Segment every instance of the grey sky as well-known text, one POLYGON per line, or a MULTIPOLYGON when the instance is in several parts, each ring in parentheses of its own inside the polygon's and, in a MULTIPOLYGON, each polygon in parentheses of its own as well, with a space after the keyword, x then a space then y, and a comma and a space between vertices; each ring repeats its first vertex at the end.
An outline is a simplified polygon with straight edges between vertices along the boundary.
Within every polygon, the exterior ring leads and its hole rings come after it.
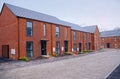
POLYGON ((116 27, 120 27, 120 0, 0 0, 0 9, 1 9, 4 2, 18 6, 29 9, 43 13, 51 15, 56 16, 56 17, 66 21, 81 25, 82 26, 94 25, 98 25, 100 30, 100 31, 109 30, 110 30, 116 27))

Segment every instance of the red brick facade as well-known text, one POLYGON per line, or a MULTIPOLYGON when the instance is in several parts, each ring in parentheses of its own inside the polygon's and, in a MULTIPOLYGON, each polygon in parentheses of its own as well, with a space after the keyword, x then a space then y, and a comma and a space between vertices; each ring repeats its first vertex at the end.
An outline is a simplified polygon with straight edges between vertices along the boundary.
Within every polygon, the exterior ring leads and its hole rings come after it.
POLYGON ((5 6, 4 6, 2 10, 2 13, 0 15, 0 57, 2 57, 2 45, 9 45, 9 49, 15 48, 16 50, 16 54, 14 55, 9 54, 9 58, 16 59, 18 59, 18 18, 17 20, 16 16, 13 15, 9 9, 5 6))
POLYGON ((95 32, 96 33, 92 33, 80 31, 72 30, 70 26, 66 26, 50 23, 36 20, 24 18, 16 17, 4 4, 1 15, 0 16, 0 57, 4 56, 2 55, 3 49, 2 45, 8 45, 9 47, 9 58, 12 59, 16 59, 16 60, 20 58, 21 57, 26 57, 26 42, 30 42, 29 41, 33 42, 33 58, 36 58, 41 56, 42 49, 41 48, 41 41, 46 41, 46 55, 53 54, 51 53, 56 53, 56 43, 59 42, 60 46, 60 54, 63 54, 65 51, 65 42, 69 43, 68 44, 68 52, 78 52, 86 50, 94 50, 99 49, 99 32, 98 27, 95 32), (32 22, 33 34, 32 36, 26 36, 26 22, 28 21, 32 22), (59 27, 60 33, 60 37, 56 37, 56 27, 59 27), (44 36, 44 27, 43 27, 45 23, 46 27, 46 36, 44 36), (11 54, 12 49, 15 49, 15 54, 11 54), (77 33, 76 34, 76 38, 74 41, 74 37, 73 32, 77 33), (75 44, 76 46, 76 51, 73 51, 74 47, 75 44))
POLYGON ((94 34, 93 35, 94 40, 93 43, 94 43, 93 46, 94 46, 93 49, 94 50, 100 49, 101 44, 100 37, 100 33, 98 27, 97 27, 94 34))
POLYGON ((120 36, 115 37, 117 36, 111 36, 109 37, 101 37, 101 48, 120 48, 120 36))
POLYGON ((72 47, 71 48, 72 52, 79 52, 80 50, 83 51, 84 49, 83 48, 84 44, 83 39, 84 41, 84 33, 80 31, 75 30, 71 30, 71 42, 72 46, 71 44, 72 47), (74 51, 74 46, 76 46, 75 50, 74 51), (74 32, 76 35, 77 36, 74 36, 74 32), (81 46, 78 45, 81 44, 81 46))

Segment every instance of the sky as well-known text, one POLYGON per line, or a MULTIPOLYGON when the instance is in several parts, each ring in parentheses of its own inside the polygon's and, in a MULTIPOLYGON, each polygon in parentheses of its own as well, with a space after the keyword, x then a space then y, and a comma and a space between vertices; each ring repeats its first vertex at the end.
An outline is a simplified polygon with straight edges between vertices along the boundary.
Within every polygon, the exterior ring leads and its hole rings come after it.
POLYGON ((112 30, 112 29, 120 27, 120 0, 0 0, 0 11, 4 3, 8 3, 14 5, 25 8, 42 13, 54 16, 62 20, 67 21, 72 23, 77 24, 81 26, 85 26, 98 25, 100 31, 112 30))

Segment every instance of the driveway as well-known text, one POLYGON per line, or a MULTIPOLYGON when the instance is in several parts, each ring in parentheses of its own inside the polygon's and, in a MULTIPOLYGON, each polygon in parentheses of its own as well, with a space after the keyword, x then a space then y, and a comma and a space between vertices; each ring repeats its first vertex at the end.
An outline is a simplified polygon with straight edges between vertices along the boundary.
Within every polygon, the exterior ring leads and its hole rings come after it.
POLYGON ((27 66, 19 68, 12 69, 7 71, 1 71, 0 74, 0 79, 104 79, 117 67, 120 63, 120 50, 116 49, 107 49, 103 51, 104 52, 98 51, 98 53, 84 56, 82 56, 70 59, 63 60, 57 61, 46 63, 34 65, 27 66))

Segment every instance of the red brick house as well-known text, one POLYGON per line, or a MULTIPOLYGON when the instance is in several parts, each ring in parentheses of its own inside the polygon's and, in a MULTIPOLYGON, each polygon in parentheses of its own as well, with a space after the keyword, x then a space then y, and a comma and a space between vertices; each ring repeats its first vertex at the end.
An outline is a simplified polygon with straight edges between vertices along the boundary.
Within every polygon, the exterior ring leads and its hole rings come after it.
POLYGON ((48 55, 52 53, 62 54, 65 52, 70 52, 72 51, 75 44, 77 45, 77 50, 79 50, 75 52, 86 50, 87 46, 85 49, 85 44, 88 45, 85 43, 90 43, 90 47, 89 50, 95 50, 99 48, 96 46, 99 42, 98 43, 99 32, 98 27, 95 26, 95 27, 92 31, 86 27, 84 27, 88 30, 83 30, 85 28, 78 26, 78 28, 82 28, 80 29, 75 30, 77 25, 63 21, 53 16, 48 15, 33 11, 15 6, 8 4, 4 4, 0 15, 0 57, 4 57, 12 59, 16 59, 16 60, 22 57, 36 58, 41 56, 42 55, 48 55), (74 38, 73 37, 74 32, 73 32, 74 30, 77 34, 76 35, 76 39, 77 40, 73 41, 74 38), (90 37, 86 40, 84 39, 86 34, 87 35, 90 37), (79 49, 78 47, 79 44, 79 49))
POLYGON ((89 33, 89 42, 91 45, 91 49, 94 50, 100 49, 100 33, 97 25, 92 25, 94 26, 87 26, 83 28, 87 30, 85 31, 89 33))
POLYGON ((72 48, 72 51, 75 52, 75 51, 80 52, 84 50, 95 50, 100 49, 100 35, 99 30, 97 25, 83 27, 79 27, 76 25, 75 27, 75 25, 71 27, 72 31, 71 32, 72 48))
POLYGON ((120 30, 111 30, 109 31, 105 31, 101 32, 101 36, 100 34, 101 40, 101 48, 120 48, 120 30))

